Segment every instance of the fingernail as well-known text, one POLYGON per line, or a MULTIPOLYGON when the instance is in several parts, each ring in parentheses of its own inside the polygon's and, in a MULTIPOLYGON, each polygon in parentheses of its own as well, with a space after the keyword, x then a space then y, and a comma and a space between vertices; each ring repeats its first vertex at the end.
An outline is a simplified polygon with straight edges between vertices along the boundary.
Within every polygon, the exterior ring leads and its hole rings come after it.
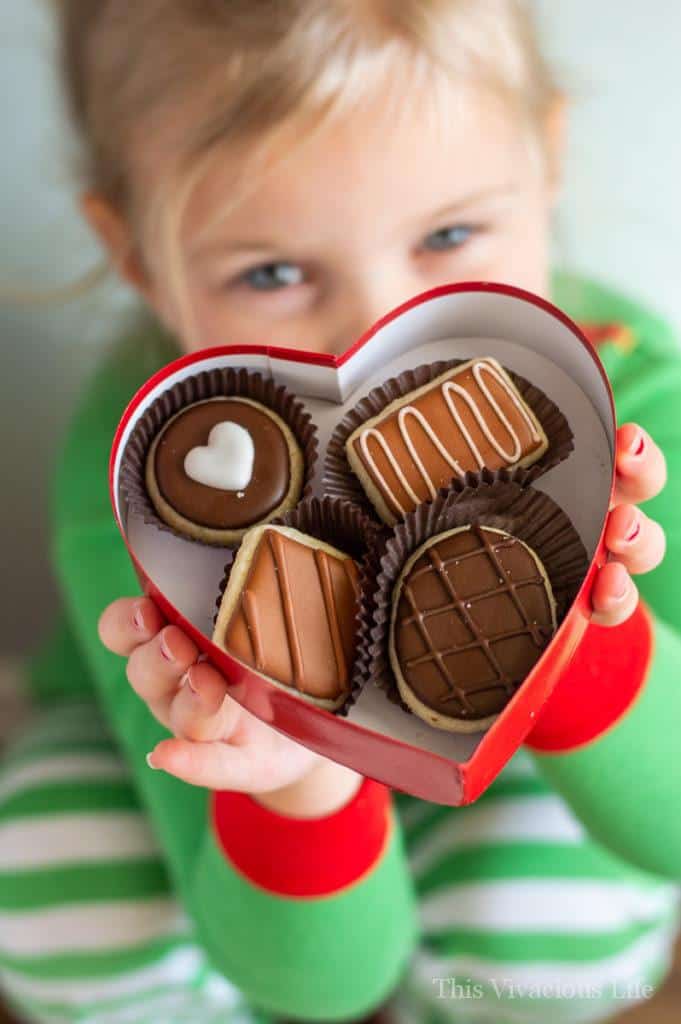
POLYGON ((198 696, 199 692, 195 685, 192 683, 190 670, 184 676, 182 680, 182 684, 187 686, 193 694, 198 696))
POLYGON ((633 542, 639 535, 641 528, 641 523, 637 514, 632 519, 629 529, 625 535, 624 540, 627 544, 633 542))
POLYGON ((154 765, 152 760, 153 752, 146 754, 146 762, 149 768, 155 771, 159 769, 154 765))
POLYGON ((136 605, 133 617, 133 621, 135 628, 141 631, 145 629, 145 625, 142 610, 140 605, 136 605))
POLYGON ((175 660, 173 655, 168 646, 166 638, 163 632, 160 637, 160 650, 163 657, 166 661, 171 662, 175 660))
POLYGON ((642 455, 645 447, 645 439, 642 432, 639 430, 630 443, 627 450, 629 455, 632 457, 638 457, 642 455))

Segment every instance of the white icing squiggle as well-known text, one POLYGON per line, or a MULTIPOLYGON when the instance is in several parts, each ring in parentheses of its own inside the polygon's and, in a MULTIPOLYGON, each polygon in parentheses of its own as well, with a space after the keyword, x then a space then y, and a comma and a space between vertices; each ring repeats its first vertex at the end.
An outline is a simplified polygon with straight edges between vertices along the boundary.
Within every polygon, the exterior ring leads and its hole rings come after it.
POLYGON ((373 428, 369 428, 361 435, 360 442, 362 451, 374 474, 403 516, 405 512, 377 468, 373 458, 368 451, 368 440, 372 437, 378 442, 400 483, 412 501, 418 505, 419 499, 408 482, 382 434, 373 428))
MULTIPOLYGON (((512 443, 512 451, 507 451, 492 431, 474 398, 460 385, 451 380, 444 381, 440 389, 450 413, 479 468, 484 467, 484 461, 470 432, 464 423, 454 401, 454 395, 461 396, 474 417, 483 435, 503 461, 510 465, 520 460, 522 452, 521 440, 483 379, 483 373, 487 373, 503 388, 527 426, 534 441, 539 441, 541 436, 524 404, 501 373, 491 363, 481 360, 472 364, 472 374, 480 390, 508 433, 512 443)), ((403 442, 431 497, 435 498, 437 490, 418 453, 408 428, 409 416, 416 420, 443 460, 462 478, 465 474, 459 463, 448 450, 421 411, 410 404, 399 409, 398 424, 403 442)), ((369 440, 373 439, 378 443, 400 484, 412 502, 417 505, 421 500, 409 483, 383 435, 375 428, 367 428, 360 436, 360 448, 373 476, 401 516, 406 512, 378 468, 369 450, 369 440)))

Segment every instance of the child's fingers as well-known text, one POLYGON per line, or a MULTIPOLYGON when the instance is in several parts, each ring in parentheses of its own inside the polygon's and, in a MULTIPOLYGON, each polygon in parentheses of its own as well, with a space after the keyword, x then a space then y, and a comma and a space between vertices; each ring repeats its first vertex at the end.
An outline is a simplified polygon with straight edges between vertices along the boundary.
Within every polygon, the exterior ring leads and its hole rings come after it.
POLYGON ((663 453, 646 432, 635 424, 626 424, 618 429, 617 440, 615 504, 626 503, 638 504, 655 496, 662 490, 666 481, 666 463, 663 453))
POLYGON ((198 663, 189 668, 183 679, 179 690, 172 700, 169 713, 170 728, 177 737, 202 742, 217 740, 226 740, 232 735, 241 715, 241 707, 227 695, 227 685, 219 672, 206 663, 198 663))
POLYGON ((257 792, 267 788, 251 751, 243 747, 236 747, 219 741, 198 743, 176 738, 161 741, 147 759, 150 767, 162 770, 190 784, 216 790, 228 790, 244 792, 257 792))
POLYGON ((163 626, 165 621, 159 610, 153 601, 144 597, 122 598, 115 601, 106 608, 100 617, 98 625, 99 636, 103 644, 114 653, 128 657, 136 647, 151 640, 163 626))
POLYGON ((592 621, 598 625, 609 626, 616 626, 627 620, 635 610, 638 600, 638 592, 625 566, 618 562, 609 562, 598 572, 592 593, 592 603, 594 611, 592 621))
POLYGON ((619 506, 610 513, 605 535, 605 542, 607 547, 618 561, 624 564, 630 573, 635 574, 645 573, 655 568, 663 560, 665 549, 665 534, 660 525, 648 517, 636 506, 624 504, 619 506))
POLYGON ((127 677, 136 693, 149 704, 154 714, 166 723, 170 703, 187 669, 196 661, 198 650, 191 640, 176 626, 167 626, 150 641, 136 648, 131 654, 127 664, 127 677))

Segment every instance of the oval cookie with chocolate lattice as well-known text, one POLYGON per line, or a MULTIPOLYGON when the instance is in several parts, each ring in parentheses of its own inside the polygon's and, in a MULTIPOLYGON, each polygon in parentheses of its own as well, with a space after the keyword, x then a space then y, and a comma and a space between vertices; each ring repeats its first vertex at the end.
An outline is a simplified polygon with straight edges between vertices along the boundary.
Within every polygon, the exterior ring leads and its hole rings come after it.
POLYGON ((471 524, 429 538, 407 561, 394 591, 390 635, 390 659, 401 697, 414 713, 433 726, 455 732, 475 732, 487 729, 506 705, 548 645, 556 629, 556 607, 550 583, 539 558, 525 543, 503 531, 471 524))

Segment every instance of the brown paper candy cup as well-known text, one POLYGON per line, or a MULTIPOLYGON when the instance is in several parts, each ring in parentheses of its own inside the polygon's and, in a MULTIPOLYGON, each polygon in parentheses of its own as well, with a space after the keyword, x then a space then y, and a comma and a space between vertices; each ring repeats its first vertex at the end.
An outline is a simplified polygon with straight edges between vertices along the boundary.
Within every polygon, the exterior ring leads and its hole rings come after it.
MULTIPOLYGON (((289 527, 332 546, 352 557, 360 566, 360 599, 358 610, 356 657, 353 666, 350 691, 344 705, 332 712, 337 715, 346 715, 359 693, 359 689, 366 675, 366 667, 363 660, 358 664, 359 651, 366 651, 366 644, 360 644, 360 638, 370 627, 370 620, 360 618, 360 611, 371 606, 371 597, 377 574, 375 555, 380 549, 379 537, 384 531, 357 506, 329 497, 318 499, 313 497, 303 500, 295 509, 272 521, 270 525, 280 525, 289 527)), ((238 547, 230 553, 216 603, 215 623, 238 551, 238 547)))
MULTIPOLYGON (((361 484, 351 468, 346 453, 346 443, 353 432, 369 420, 381 414, 391 403, 428 384, 440 375, 470 360, 454 359, 421 365, 415 369, 406 371, 375 388, 352 408, 336 427, 329 442, 325 459, 323 480, 325 493, 355 502, 372 515, 376 513, 361 484)), ((541 390, 516 373, 504 368, 525 401, 542 425, 548 441, 548 448, 539 460, 529 467, 519 467, 506 470, 510 478, 527 485, 568 457, 574 446, 573 434, 565 416, 541 390)), ((457 476, 452 481, 453 485, 462 483, 457 476)))
POLYGON ((544 493, 511 479, 508 470, 493 473, 484 469, 481 474, 469 474, 461 488, 442 489, 433 502, 420 505, 400 523, 382 535, 379 552, 373 554, 373 565, 378 564, 378 573, 372 588, 368 580, 365 592, 370 605, 360 610, 360 621, 371 619, 371 626, 362 633, 362 643, 366 645, 356 663, 365 673, 358 685, 374 684, 385 691, 389 699, 409 711, 399 692, 389 659, 390 629, 394 589, 410 556, 429 539, 450 530, 469 525, 482 525, 502 530, 522 541, 535 552, 547 574, 555 597, 557 626, 563 620, 585 577, 589 563, 586 551, 570 520, 558 505, 544 493))
MULTIPOLYGON (((170 526, 160 518, 149 496, 145 480, 146 460, 154 440, 167 422, 180 411, 191 405, 216 397, 237 397, 250 399, 273 411, 290 429, 302 452, 304 466, 301 501, 311 494, 313 476, 318 454, 318 442, 316 428, 302 403, 283 386, 275 384, 274 380, 244 369, 224 368, 201 372, 176 383, 159 397, 140 418, 130 437, 123 456, 120 475, 121 490, 129 510, 142 517, 143 521, 171 534, 200 544, 208 542, 192 538, 170 526)), ((216 546, 229 546, 218 542, 216 546)))

